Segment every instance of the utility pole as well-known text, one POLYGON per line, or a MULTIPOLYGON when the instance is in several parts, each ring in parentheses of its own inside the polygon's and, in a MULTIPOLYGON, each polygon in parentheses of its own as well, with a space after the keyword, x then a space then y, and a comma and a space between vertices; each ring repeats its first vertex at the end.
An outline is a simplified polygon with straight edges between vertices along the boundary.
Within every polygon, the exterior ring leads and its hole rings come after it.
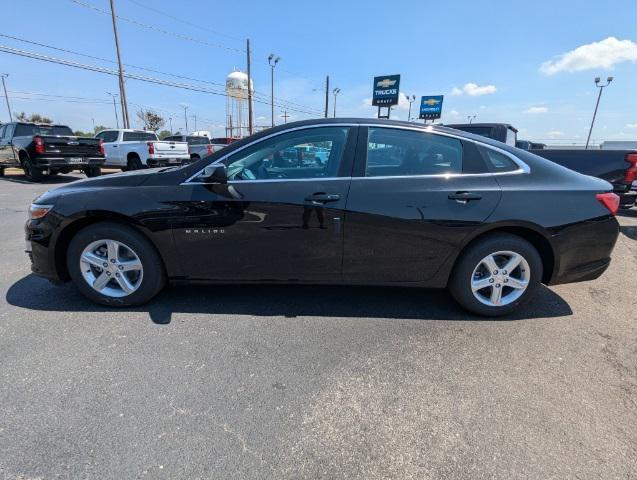
POLYGON ((407 96, 407 99, 409 103, 408 122, 412 121, 411 120, 411 114, 412 104, 415 100, 416 99, 415 95, 412 94, 411 97, 407 96))
POLYGON ((247 39, 246 42, 247 65, 248 87, 248 115, 249 125, 248 127, 249 135, 253 135, 253 109, 252 88, 251 65, 251 56, 250 39, 247 39))
POLYGON ((275 67, 280 60, 280 56, 274 56, 276 55, 271 53, 268 58, 268 61, 271 67, 271 127, 275 127, 274 116, 274 71, 275 67))
POLYGON ((110 92, 105 92, 112 97, 114 110, 115 115, 116 123, 117 128, 119 129, 119 124, 118 115, 117 111, 116 100, 115 100, 118 95, 110 92))
POLYGON ((341 90, 340 88, 334 88, 333 93, 334 97, 333 110, 333 117, 336 118, 336 99, 338 94, 340 94, 341 90))
POLYGON ((5 78, 8 77, 8 74, 0 74, 0 76, 2 79, 3 88, 8 111, 10 122, 12 122, 12 115, 9 101, 9 97, 7 91, 5 82, 5 78))
POLYGON ((197 117, 196 115, 197 114, 193 115, 194 121, 194 130, 197 131, 197 117))
POLYGON ((284 111, 283 115, 280 116, 284 119, 284 123, 287 123, 287 119, 291 116, 289 115, 288 115, 287 111, 284 111))
POLYGON ((130 123, 125 90, 124 73, 121 58, 119 38, 118 34, 114 0, 110 0, 111 11, 116 50, 119 70, 119 80, 120 96, 122 111, 122 116, 124 128, 130 128, 130 123))
POLYGON ((170 133, 172 137, 173 132, 172 123, 172 117, 169 117, 170 133))
POLYGON ((330 79, 329 75, 326 76, 325 97, 325 109, 324 114, 325 118, 328 118, 329 106, 329 97, 330 79))
POLYGON ((589 131, 585 148, 587 150, 589 145, 590 139, 592 132, 598 109, 602 93, 604 88, 606 87, 613 81, 614 77, 608 76, 606 85, 600 85, 600 77, 595 77, 595 85, 599 88, 599 92, 595 108, 594 113, 589 131))
POLYGON ((184 114, 185 126, 185 130, 184 135, 188 135, 188 129, 187 112, 188 106, 183 104, 182 103, 181 107, 184 108, 184 114))

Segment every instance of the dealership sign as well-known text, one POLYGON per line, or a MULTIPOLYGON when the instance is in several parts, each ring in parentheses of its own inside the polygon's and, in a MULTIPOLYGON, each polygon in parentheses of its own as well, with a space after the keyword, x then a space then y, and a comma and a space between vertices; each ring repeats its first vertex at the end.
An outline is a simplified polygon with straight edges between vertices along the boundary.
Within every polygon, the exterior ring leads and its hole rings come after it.
POLYGON ((443 102, 443 95, 439 95, 435 96, 421 96, 420 112, 419 119, 437 119, 441 118, 441 114, 443 102))
POLYGON ((374 83, 372 105, 382 107, 388 107, 399 103, 399 93, 400 75, 390 75, 386 76, 374 77, 374 83))

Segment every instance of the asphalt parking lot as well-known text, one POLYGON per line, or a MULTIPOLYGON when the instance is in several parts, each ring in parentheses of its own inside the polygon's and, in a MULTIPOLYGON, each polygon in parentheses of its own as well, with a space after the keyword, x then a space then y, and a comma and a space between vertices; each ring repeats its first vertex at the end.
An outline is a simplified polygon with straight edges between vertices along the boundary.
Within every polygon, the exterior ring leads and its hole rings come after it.
POLYGON ((0 179, 0 272, 0 479, 257 478, 394 478, 435 479, 450 478, 637 479, 637 211, 621 216, 622 230, 611 267, 599 281, 543 288, 531 304, 513 319, 493 321, 467 316, 442 291, 341 287, 228 286, 167 289, 154 303, 130 311, 112 310, 92 305, 70 286, 56 286, 31 275, 24 249, 23 226, 30 200, 48 189, 81 176, 62 175, 41 185, 28 184, 17 174, 0 179))

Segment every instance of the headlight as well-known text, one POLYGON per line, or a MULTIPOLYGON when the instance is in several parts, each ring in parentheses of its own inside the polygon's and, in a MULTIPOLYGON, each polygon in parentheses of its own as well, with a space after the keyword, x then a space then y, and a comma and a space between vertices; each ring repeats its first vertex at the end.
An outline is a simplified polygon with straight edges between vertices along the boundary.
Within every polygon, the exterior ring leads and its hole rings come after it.
POLYGON ((29 219, 33 220, 40 219, 47 215, 47 214, 53 207, 53 205, 31 204, 29 210, 29 219))

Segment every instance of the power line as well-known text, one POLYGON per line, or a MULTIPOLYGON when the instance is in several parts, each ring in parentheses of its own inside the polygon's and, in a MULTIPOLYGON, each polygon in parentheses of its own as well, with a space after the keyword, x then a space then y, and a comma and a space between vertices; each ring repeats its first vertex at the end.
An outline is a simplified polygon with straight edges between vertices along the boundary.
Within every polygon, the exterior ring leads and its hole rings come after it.
MULTIPOLYGON (((68 60, 13 48, 4 45, 0 45, 0 51, 16 55, 77 68, 111 75, 119 75, 118 71, 99 66, 80 63, 68 60)), ((226 91, 220 91, 194 85, 187 84, 151 77, 147 77, 128 72, 124 72, 124 76, 131 79, 168 86, 215 95, 227 97, 226 91)), ((301 113, 315 115, 316 113, 308 110, 283 106, 284 108, 301 113)), ((255 103, 269 104, 265 100, 255 99, 255 103)), ((276 105, 281 108, 282 106, 278 104, 276 105)))
MULTIPOLYGON (((8 38, 9 39, 34 45, 53 50, 101 61, 112 64, 117 64, 116 61, 67 49, 29 40, 22 38, 0 33, 0 37, 8 38)), ((124 66, 140 70, 172 77, 221 87, 225 87, 225 84, 166 72, 132 64, 124 63, 124 66)), ((277 100, 280 107, 285 108, 287 104, 311 110, 313 114, 319 114, 320 112, 312 107, 282 98, 277 100)), ((269 96, 265 93, 254 91, 255 97, 260 97, 265 101, 269 102, 269 96)))
MULTIPOLYGON (((241 53, 245 53, 244 50, 219 44, 209 42, 166 30, 125 17, 117 15, 117 19, 131 23, 141 27, 161 33, 165 35, 172 36, 184 40, 209 46, 213 47, 241 53)), ((92 4, 78 0, 69 0, 72 2, 85 8, 93 10, 106 15, 111 15, 111 13, 92 4)))

